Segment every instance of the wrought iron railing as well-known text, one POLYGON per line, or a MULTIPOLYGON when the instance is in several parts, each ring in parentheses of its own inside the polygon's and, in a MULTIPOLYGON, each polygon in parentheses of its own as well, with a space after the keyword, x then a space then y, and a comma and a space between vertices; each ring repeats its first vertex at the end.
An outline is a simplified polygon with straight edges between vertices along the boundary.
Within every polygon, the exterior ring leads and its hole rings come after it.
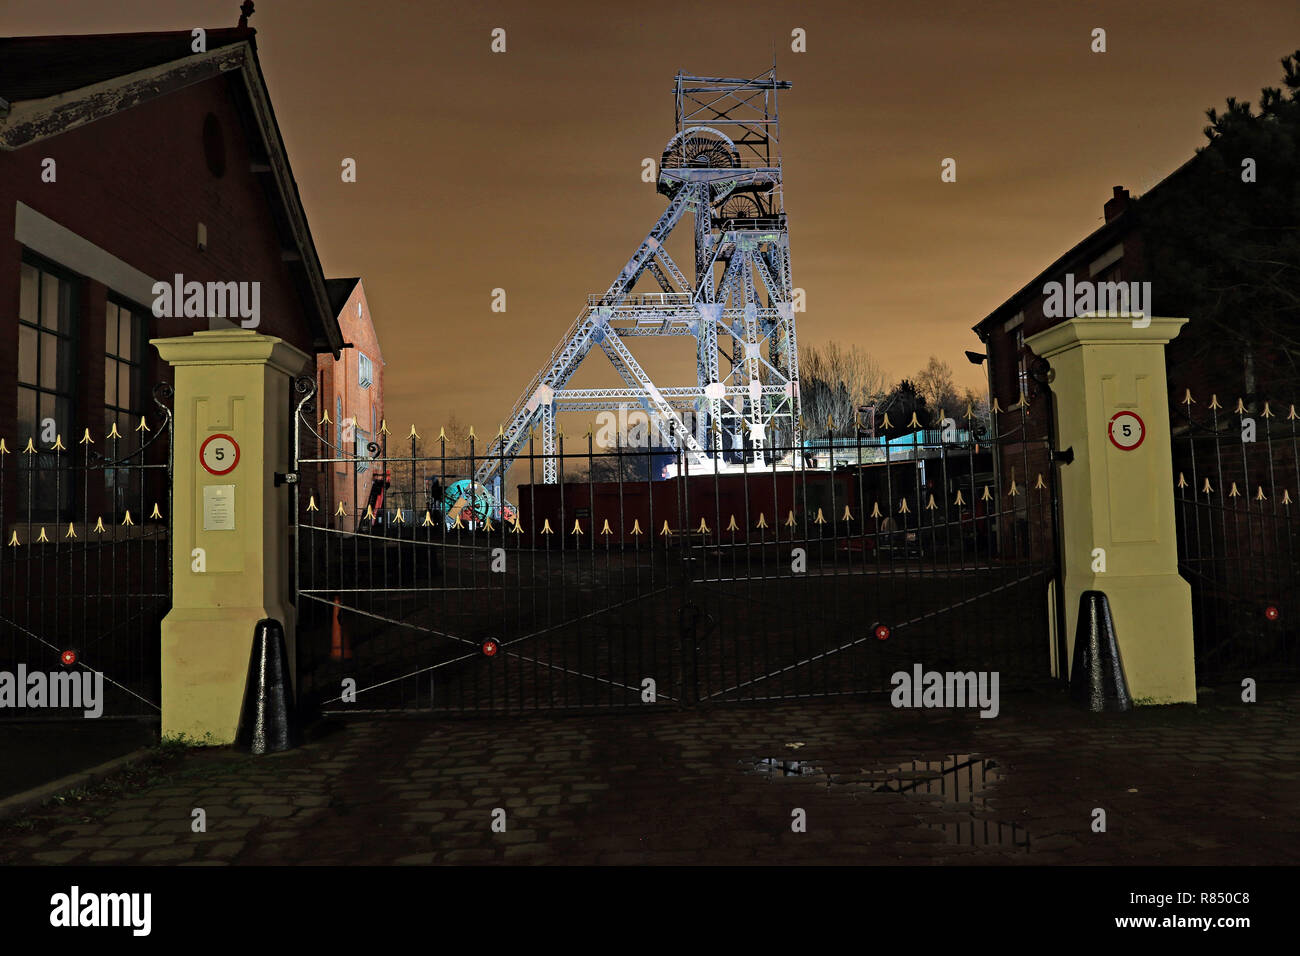
POLYGON ((1238 400, 1226 409, 1215 396, 1199 401, 1186 389, 1173 419, 1173 452, 1180 572, 1191 583, 1198 680, 1208 682, 1269 678, 1292 679, 1300 675, 1300 605, 1294 600, 1300 581, 1300 519, 1296 516, 1300 482, 1300 418, 1293 403, 1238 400))
POLYGON ((46 699, 40 703, 29 691, 22 704, 0 708, 0 718, 79 718, 94 708, 100 716, 158 716, 161 618, 170 607, 172 574, 170 541, 172 446, 170 386, 155 388, 156 413, 142 418, 131 434, 122 434, 114 422, 106 432, 84 428, 76 435, 25 436, 12 445, 0 438, 0 670, 16 675, 20 670, 46 689, 46 699), (66 706, 75 686, 79 700, 87 693, 98 698, 98 705, 66 706))

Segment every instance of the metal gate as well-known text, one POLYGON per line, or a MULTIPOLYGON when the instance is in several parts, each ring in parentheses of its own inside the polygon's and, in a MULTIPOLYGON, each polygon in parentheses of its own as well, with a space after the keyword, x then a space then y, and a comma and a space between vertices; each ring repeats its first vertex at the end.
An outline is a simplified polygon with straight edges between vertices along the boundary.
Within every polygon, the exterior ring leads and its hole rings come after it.
POLYGON ((556 440, 557 484, 541 483, 544 459, 532 445, 514 462, 519 485, 503 494, 465 482, 480 465, 477 436, 392 436, 385 425, 371 442, 310 409, 310 394, 298 408, 296 444, 297 668, 300 699, 327 712, 391 709, 494 714, 773 700, 888 691, 899 671, 998 671, 1002 689, 1049 677, 1053 628, 1050 586, 1059 574, 1050 429, 1022 402, 992 440, 949 418, 945 428, 915 428, 889 439, 866 437, 853 426, 793 448, 714 454, 703 472, 680 456, 621 444, 599 449, 594 434, 556 440))
MULTIPOLYGON (((24 434, 12 448, 0 439, 0 603, 0 669, 11 674, 80 675, 102 681, 101 717, 159 715, 160 624, 171 605, 172 562, 170 533, 173 455, 171 388, 164 383, 154 387, 154 418, 112 411, 104 429, 85 428, 73 434, 24 434)), ((55 707, 54 678, 46 676, 47 700, 38 708, 9 702, 0 713, 0 718, 81 718, 83 708, 55 707)))
POLYGON ((1200 683, 1239 682, 1244 678, 1290 680, 1300 676, 1300 611, 1294 599, 1300 555, 1300 529, 1295 516, 1300 470, 1300 418, 1293 403, 1256 400, 1223 407, 1215 395, 1199 401, 1186 389, 1180 407, 1173 415, 1174 472, 1180 573, 1191 583, 1197 676, 1200 683))

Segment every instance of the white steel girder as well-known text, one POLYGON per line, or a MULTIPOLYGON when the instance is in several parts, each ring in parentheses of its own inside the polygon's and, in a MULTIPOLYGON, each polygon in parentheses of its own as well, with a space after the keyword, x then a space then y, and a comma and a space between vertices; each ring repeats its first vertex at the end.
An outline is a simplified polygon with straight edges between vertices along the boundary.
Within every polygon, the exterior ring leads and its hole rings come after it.
MULTIPOLYGON (((555 421, 557 410, 614 410, 632 400, 661 419, 673 450, 685 452, 697 467, 707 463, 707 452, 678 412, 694 407, 707 429, 731 431, 733 448, 747 442, 756 449, 771 441, 769 426, 782 430, 797 448, 800 437, 797 348, 779 153, 779 128, 774 111, 764 119, 739 123, 720 108, 707 123, 697 120, 711 109, 706 102, 683 110, 682 99, 693 91, 678 78, 678 128, 660 169, 659 190, 669 196, 668 206, 602 297, 593 297, 522 394, 474 477, 485 484, 518 454, 532 426, 542 424, 545 482, 557 481, 555 421), (694 386, 657 387, 622 339, 652 335, 695 336, 697 379, 694 386), (624 382, 624 388, 568 390, 565 385, 597 343, 624 382), (663 245, 689 208, 694 221, 694 281, 689 281, 663 245), (636 282, 648 272, 661 292, 633 293, 636 282), (701 166, 689 151, 699 143, 708 157, 701 166), (741 135, 733 143, 722 130, 729 125, 741 135), (720 357, 726 353, 731 368, 721 374, 720 357), (763 212, 759 219, 736 219, 731 216, 752 216, 755 208, 763 212), (743 196, 729 209, 725 202, 732 195, 743 196), (720 334, 730 340, 729 350, 719 344, 720 334)), ((708 78, 709 89, 740 91, 790 88, 767 73, 755 80, 708 78)))

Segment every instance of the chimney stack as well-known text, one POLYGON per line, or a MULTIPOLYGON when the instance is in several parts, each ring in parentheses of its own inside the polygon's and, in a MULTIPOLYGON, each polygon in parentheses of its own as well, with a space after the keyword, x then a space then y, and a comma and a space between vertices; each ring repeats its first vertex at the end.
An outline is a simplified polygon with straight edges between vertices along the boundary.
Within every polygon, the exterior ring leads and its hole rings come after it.
POLYGON ((1129 191, 1116 184, 1113 188, 1113 197, 1104 204, 1104 220, 1108 223, 1122 214, 1127 207, 1130 197, 1129 191))

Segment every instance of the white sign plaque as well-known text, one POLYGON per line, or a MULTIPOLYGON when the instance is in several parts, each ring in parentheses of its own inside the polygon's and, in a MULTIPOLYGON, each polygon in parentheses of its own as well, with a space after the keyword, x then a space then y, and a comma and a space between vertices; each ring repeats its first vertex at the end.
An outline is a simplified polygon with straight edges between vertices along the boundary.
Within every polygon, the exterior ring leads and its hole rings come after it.
POLYGON ((208 531, 235 530, 235 485, 208 485, 203 487, 203 530, 208 531))

